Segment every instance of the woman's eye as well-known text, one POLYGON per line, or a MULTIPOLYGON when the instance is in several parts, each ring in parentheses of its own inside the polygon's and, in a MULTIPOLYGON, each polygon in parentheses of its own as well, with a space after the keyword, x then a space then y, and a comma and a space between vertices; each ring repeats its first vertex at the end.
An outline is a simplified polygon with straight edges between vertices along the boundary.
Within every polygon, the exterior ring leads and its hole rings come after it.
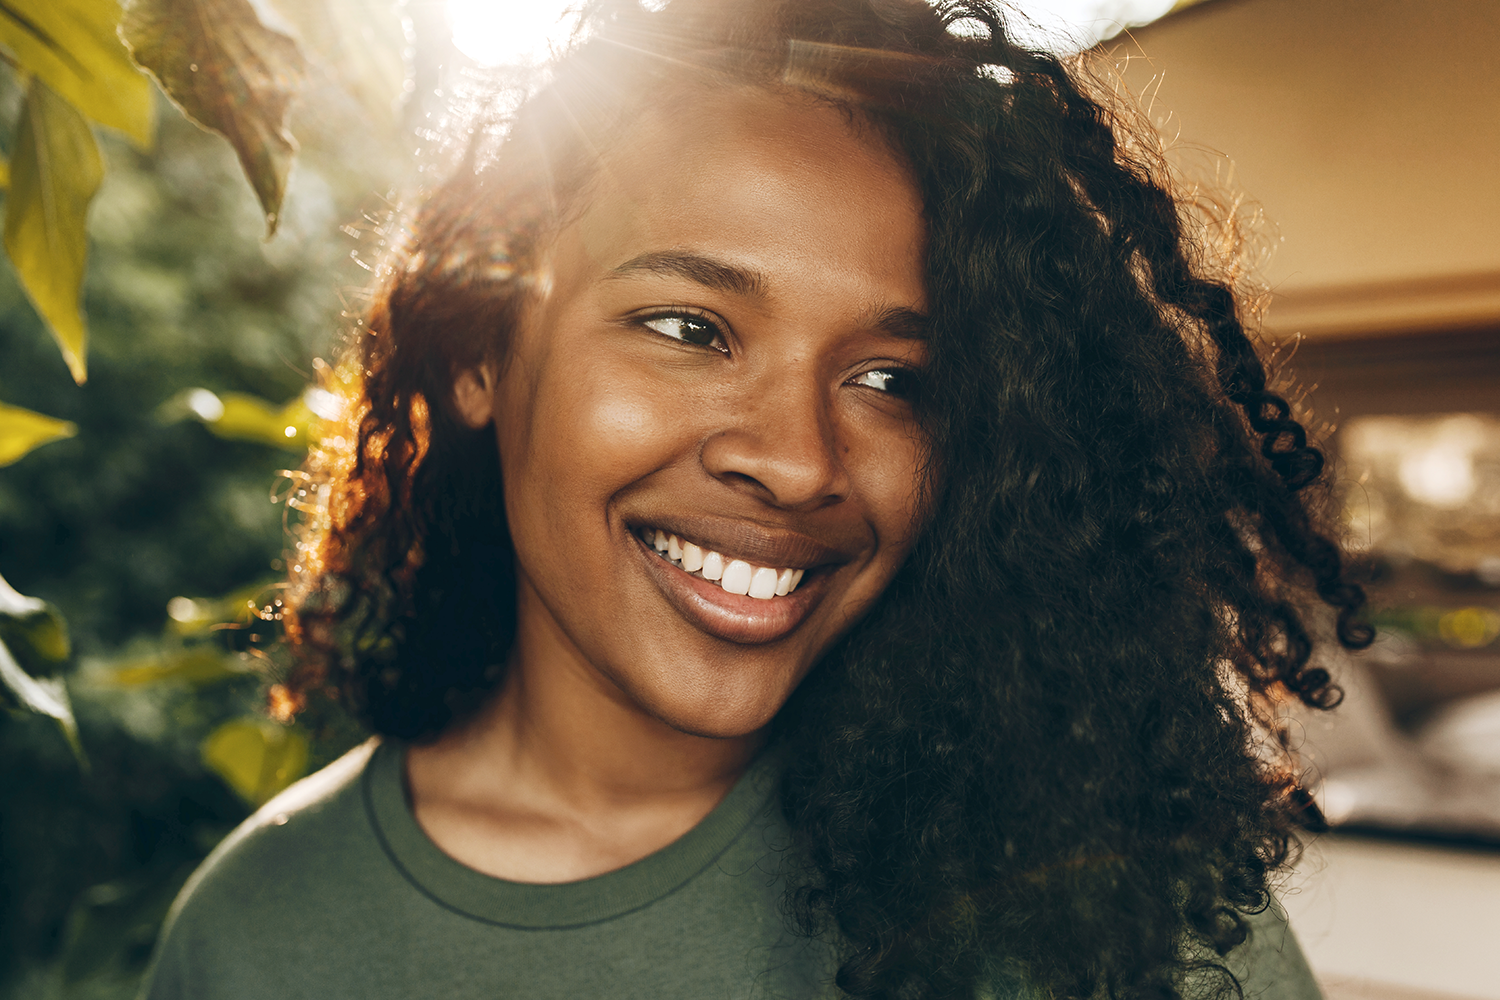
POLYGON ((692 345, 712 347, 721 351, 725 351, 720 330, 715 324, 703 318, 685 315, 669 315, 648 318, 642 322, 648 328, 663 335, 692 345))
POLYGON ((914 394, 916 378, 913 372, 899 368, 887 368, 864 372, 850 379, 848 384, 867 387, 902 398, 909 398, 914 394))

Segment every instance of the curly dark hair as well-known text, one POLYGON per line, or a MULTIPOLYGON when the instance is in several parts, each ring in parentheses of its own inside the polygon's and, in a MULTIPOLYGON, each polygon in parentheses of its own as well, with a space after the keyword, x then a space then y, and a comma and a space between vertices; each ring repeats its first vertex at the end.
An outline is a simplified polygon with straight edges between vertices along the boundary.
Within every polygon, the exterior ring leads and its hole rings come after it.
POLYGON ((1326 671, 1310 666, 1309 593, 1335 609, 1337 641, 1354 649, 1372 640, 1336 545, 1319 526, 1323 457, 1268 382, 1233 283, 1192 228, 1150 137, 1101 97, 1077 68, 1013 43, 992 0, 671 0, 652 12, 633 0, 590 4, 586 26, 536 94, 506 115, 503 95, 478 101, 464 119, 462 156, 403 231, 334 387, 351 396, 347 425, 312 456, 309 474, 327 487, 296 553, 291 628, 301 690, 337 689, 377 732, 412 740, 434 737, 498 685, 513 633, 515 584, 493 435, 464 427, 450 400, 457 373, 502 355, 529 289, 536 252, 586 195, 592 170, 642 106, 710 85, 806 91, 868 124, 910 164, 927 210, 931 361, 916 408, 933 441, 930 519, 888 591, 801 685, 773 723, 773 738, 790 747, 781 800, 797 846, 787 914, 805 934, 834 929, 845 950, 836 983, 852 997, 971 997, 976 984, 1011 974, 1055 998, 1180 996, 1193 969, 1206 970, 1211 993, 1238 989, 1219 957, 1246 938, 1245 915, 1269 905, 1268 878, 1286 862, 1307 801, 1275 736, 1274 704, 1291 696, 1327 708, 1339 698, 1326 671))

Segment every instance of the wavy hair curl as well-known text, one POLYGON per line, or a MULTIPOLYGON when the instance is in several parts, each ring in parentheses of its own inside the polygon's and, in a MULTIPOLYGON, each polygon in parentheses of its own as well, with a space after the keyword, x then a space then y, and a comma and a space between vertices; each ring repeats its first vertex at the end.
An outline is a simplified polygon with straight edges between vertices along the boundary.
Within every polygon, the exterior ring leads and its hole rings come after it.
POLYGON ((1273 703, 1289 696, 1326 708, 1339 698, 1326 671, 1309 665, 1312 642, 1303 618, 1309 592, 1336 611, 1336 640, 1357 649, 1373 637, 1357 617, 1364 598, 1317 519, 1323 457, 1268 382, 1231 283, 1205 263, 1152 139, 1099 100, 1059 60, 1013 43, 992 0, 671 0, 652 12, 633 0, 589 4, 583 31, 542 90, 505 116, 477 104, 458 165, 417 210, 351 346, 348 426, 310 460, 329 502, 299 550, 290 628, 301 690, 336 689, 377 732, 408 739, 433 738, 498 685, 514 631, 515 584, 493 436, 464 428, 450 400, 457 373, 505 354, 538 251, 586 195, 593 168, 643 105, 710 85, 807 91, 869 124, 910 164, 924 200, 930 239, 931 362, 917 409, 935 444, 931 517, 904 566, 874 608, 821 662, 774 721, 774 738, 790 746, 781 802, 798 846, 786 910, 803 933, 835 932, 843 950, 836 985, 855 998, 970 997, 978 984, 1013 975, 1053 998, 1179 998, 1193 969, 1208 969, 1213 992, 1238 990, 1219 957, 1246 938, 1245 915, 1269 905, 1268 877, 1285 862, 1307 802, 1274 741, 1273 703))

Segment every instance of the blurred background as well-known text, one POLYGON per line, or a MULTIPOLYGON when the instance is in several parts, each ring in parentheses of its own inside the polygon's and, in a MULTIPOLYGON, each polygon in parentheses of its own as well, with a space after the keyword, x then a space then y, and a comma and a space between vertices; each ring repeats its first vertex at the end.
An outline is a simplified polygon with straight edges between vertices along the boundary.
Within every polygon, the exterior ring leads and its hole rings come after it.
MULTIPOLYGON (((87 383, 80 385, 57 348, 73 343, 25 270, 22 198, 28 196, 26 126, 41 106, 29 79, 0 70, 0 145, 8 158, 6 246, 17 267, 0 267, 0 590, 0 642, 36 682, 27 689, 1 661, 0 767, 0 997, 131 997, 167 905, 195 864, 260 802, 363 738, 355 725, 326 711, 292 721, 276 697, 277 580, 297 526, 295 470, 327 404, 317 387, 380 256, 386 215, 416 184, 439 111, 473 66, 523 61, 566 28, 553 5, 459 0, 280 0, 257 16, 301 47, 288 128, 300 148, 288 176, 246 175, 231 145, 191 123, 153 87, 144 93, 154 123, 143 133, 85 108, 101 152, 102 181, 87 208, 87 383)), ((1281 896, 1330 997, 1500 999, 1500 433, 1500 4, 1490 0, 1078 0, 1025 7, 1038 43, 1069 52, 1094 46, 1108 79, 1141 100, 1184 178, 1233 201, 1271 294, 1263 335, 1312 429, 1334 458, 1338 512, 1362 564, 1382 638, 1368 653, 1327 659, 1349 696, 1335 715, 1292 714, 1291 726, 1330 832, 1312 839, 1281 896)), ((13 0, 49 10, 119 13, 112 0, 13 0)), ((16 66, 30 50, 0 8, 0 47, 16 66)), ((285 114, 269 96, 266 121, 285 114)))
POLYGON ((1318 801, 1335 832, 1313 840, 1282 896, 1313 966, 1331 997, 1500 996, 1500 493, 1500 58, 1500 5, 1490 0, 1207 0, 1107 43, 1186 175, 1213 177, 1244 193, 1240 216, 1256 221, 1265 256, 1260 275, 1272 292, 1262 329, 1310 426, 1332 456, 1348 546, 1360 553, 1380 640, 1365 654, 1328 661, 1348 696, 1333 715, 1296 715, 1292 729, 1318 801))

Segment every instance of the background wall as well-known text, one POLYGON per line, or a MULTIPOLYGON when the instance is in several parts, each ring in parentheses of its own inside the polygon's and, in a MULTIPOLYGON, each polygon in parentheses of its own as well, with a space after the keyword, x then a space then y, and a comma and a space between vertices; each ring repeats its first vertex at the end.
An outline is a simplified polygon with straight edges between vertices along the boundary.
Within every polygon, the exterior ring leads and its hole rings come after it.
POLYGON ((1500 323, 1500 22, 1500 4, 1489 0, 1214 0, 1202 3, 1110 43, 1119 58, 1130 57, 1123 76, 1133 92, 1149 96, 1153 117, 1188 161, 1203 147, 1229 156, 1235 178, 1281 233, 1265 275, 1277 294, 1266 325, 1275 334, 1342 335, 1500 323))

